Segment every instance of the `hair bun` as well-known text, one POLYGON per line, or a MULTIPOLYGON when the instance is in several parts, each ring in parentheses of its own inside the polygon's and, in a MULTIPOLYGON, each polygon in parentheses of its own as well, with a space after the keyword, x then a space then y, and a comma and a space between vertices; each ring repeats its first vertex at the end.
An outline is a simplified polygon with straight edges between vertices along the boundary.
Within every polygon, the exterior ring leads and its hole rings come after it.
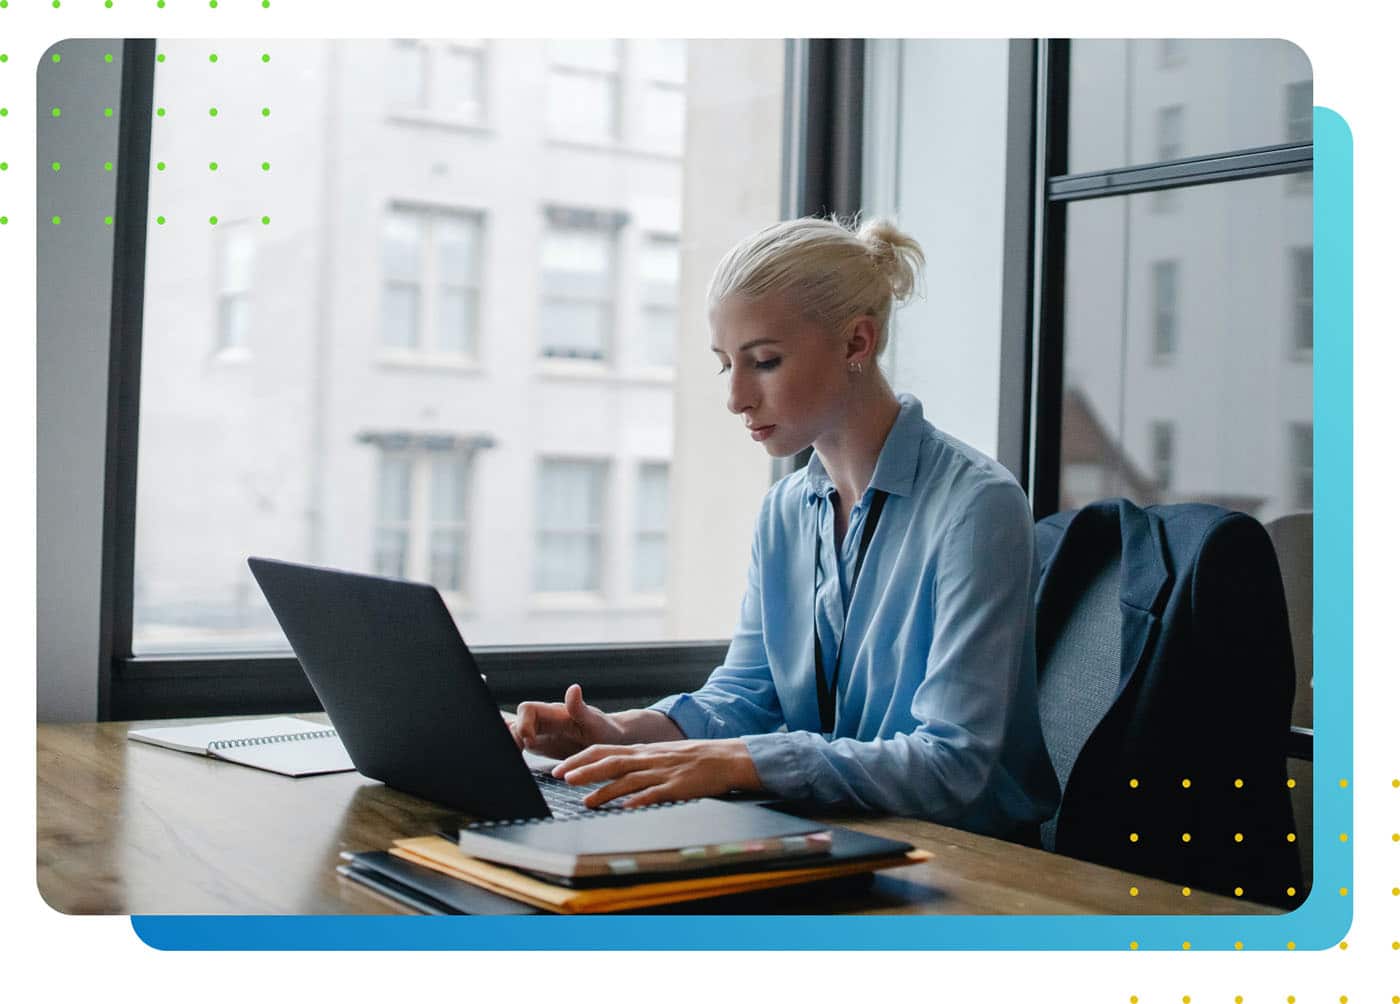
POLYGON ((867 252, 876 266, 884 273, 889 282, 892 296, 898 301, 906 301, 913 294, 918 273, 926 260, 918 243, 898 229, 890 219, 879 218, 865 222, 856 235, 867 246, 867 252))

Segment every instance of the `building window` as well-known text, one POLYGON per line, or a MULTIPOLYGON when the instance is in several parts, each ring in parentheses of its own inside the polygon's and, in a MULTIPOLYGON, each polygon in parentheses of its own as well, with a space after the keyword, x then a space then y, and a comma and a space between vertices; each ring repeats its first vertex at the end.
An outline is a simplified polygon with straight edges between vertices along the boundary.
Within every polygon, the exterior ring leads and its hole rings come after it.
POLYGON ((247 349, 251 322, 251 295, 254 257, 254 239, 251 229, 245 225, 236 224, 226 229, 221 229, 218 266, 219 284, 217 315, 216 352, 231 353, 247 349))
POLYGON ((483 40, 466 39, 447 42, 405 39, 392 41, 387 68, 387 91, 390 110, 396 112, 419 112, 465 122, 479 122, 484 119, 486 79, 486 46, 483 40))
POLYGON ((639 466, 634 561, 634 590, 639 593, 661 593, 665 591, 668 514, 669 466, 664 463, 644 463, 639 466))
POLYGON ((613 330, 618 217, 605 213, 554 209, 548 211, 542 249, 540 353, 546 357, 603 360, 609 357, 613 330))
POLYGON ((548 459, 541 462, 537 484, 537 527, 535 587, 537 592, 601 592, 604 497, 607 464, 600 461, 548 459))
POLYGON ((641 295, 643 319, 642 329, 644 338, 643 359, 647 365, 673 367, 678 330, 678 294, 680 275, 680 249, 678 239, 668 235, 648 235, 642 242, 640 262, 641 295))
MULTIPOLYGON (((1158 161, 1168 161, 1177 159, 1183 156, 1184 144, 1183 129, 1184 123, 1184 107, 1179 104, 1158 109, 1156 123, 1157 157, 1158 161)), ((1153 212, 1169 212, 1175 210, 1178 204, 1178 192, 1173 189, 1162 189, 1151 193, 1150 205, 1153 212)))
POLYGON ((482 220, 477 215, 403 207, 392 207, 385 216, 382 251, 384 279, 381 312, 381 341, 385 347, 456 356, 474 356, 477 351, 481 273, 482 220))
POLYGON ((555 138, 589 142, 614 143, 619 139, 621 43, 617 40, 575 40, 552 40, 549 45, 548 118, 549 134, 555 138))
POLYGON ((1163 361, 1172 357, 1177 349, 1179 286, 1179 263, 1175 261, 1160 261, 1153 264, 1152 273, 1153 331, 1152 353, 1154 360, 1163 361))
POLYGON ((642 84, 641 141, 647 148, 680 156, 684 147, 686 58, 686 44, 684 40, 637 40, 631 43, 642 84))
POLYGON ((1285 135, 1287 143, 1313 143, 1313 82, 1309 80, 1287 84, 1285 90, 1285 135))
POLYGON ((1311 355, 1313 348, 1313 248, 1309 246, 1290 248, 1292 307, 1292 349, 1296 355, 1311 355))
POLYGON ((1292 472, 1292 490, 1294 507, 1299 510, 1311 511, 1313 507, 1313 426, 1309 423, 1292 423, 1289 427, 1290 451, 1290 468, 1292 472))
POLYGON ((1150 425, 1151 451, 1151 467, 1157 492, 1164 494, 1172 488, 1175 451, 1175 428, 1171 422, 1155 421, 1150 425))
POLYGON ((387 451, 380 453, 373 564, 374 574, 429 582, 445 593, 465 592, 468 503, 468 458, 462 451, 421 451, 387 451))

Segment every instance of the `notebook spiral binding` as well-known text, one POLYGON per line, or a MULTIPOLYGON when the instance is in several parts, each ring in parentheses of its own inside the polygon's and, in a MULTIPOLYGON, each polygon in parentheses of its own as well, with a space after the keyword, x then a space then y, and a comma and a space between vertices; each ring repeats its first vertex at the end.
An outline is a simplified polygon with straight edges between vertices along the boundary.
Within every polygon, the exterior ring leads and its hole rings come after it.
POLYGON ((207 748, 211 751, 243 747, 258 746, 286 742, 315 739, 332 738, 338 736, 334 728, 311 732, 287 733, 268 736, 229 740, 222 740, 211 742, 207 748))
MULTIPOLYGON (((464 829, 480 829, 511 826, 576 821, 579 817, 561 820, 554 817, 470 821, 464 825, 464 829)), ((669 801, 652 804, 631 809, 603 807, 592 811, 591 815, 581 818, 593 818, 593 813, 598 816, 637 813, 686 803, 694 799, 686 799, 679 801, 669 801)))

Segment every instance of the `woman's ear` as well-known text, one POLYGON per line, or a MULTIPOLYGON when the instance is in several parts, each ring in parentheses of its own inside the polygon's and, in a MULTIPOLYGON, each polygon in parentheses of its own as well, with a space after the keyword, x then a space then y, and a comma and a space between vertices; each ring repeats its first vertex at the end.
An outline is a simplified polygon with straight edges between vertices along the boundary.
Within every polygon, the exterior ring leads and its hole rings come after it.
POLYGON ((863 314, 852 322, 846 341, 846 365, 852 366, 858 363, 873 362, 878 346, 878 331, 873 316, 863 314))

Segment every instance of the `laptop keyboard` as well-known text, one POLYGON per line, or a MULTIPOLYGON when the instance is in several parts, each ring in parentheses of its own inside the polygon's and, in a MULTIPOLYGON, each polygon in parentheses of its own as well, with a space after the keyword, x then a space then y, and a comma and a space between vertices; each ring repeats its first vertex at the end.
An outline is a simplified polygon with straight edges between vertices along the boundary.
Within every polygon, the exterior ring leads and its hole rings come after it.
POLYGON ((582 815, 616 811, 624 811, 620 804, 608 803, 596 809, 590 808, 584 804, 583 800, 589 793, 604 785, 600 783, 579 786, 573 785, 547 772, 539 771, 531 772, 554 818, 559 819, 575 818, 582 815))

